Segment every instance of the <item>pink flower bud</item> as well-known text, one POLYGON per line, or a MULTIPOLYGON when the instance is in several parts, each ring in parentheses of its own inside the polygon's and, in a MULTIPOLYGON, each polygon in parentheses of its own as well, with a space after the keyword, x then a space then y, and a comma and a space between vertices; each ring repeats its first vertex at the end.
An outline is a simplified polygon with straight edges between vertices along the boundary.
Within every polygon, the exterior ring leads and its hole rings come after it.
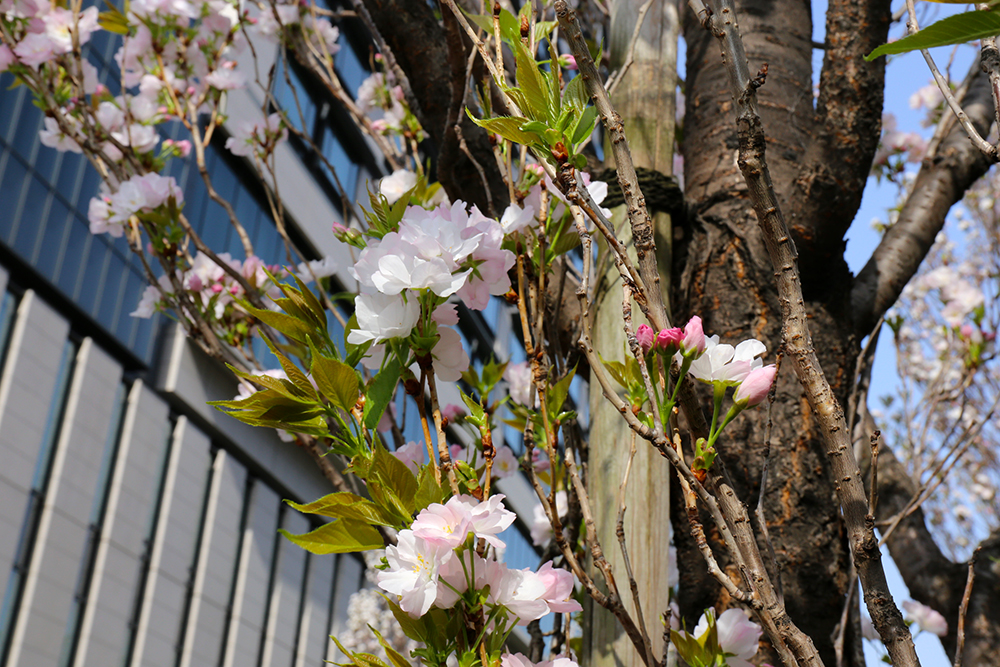
POLYGON ((526 171, 535 175, 541 178, 545 176, 545 172, 543 167, 539 164, 535 163, 530 163, 525 166, 526 171))
POLYGON ((373 131, 381 133, 386 131, 388 127, 387 122, 381 119, 379 119, 372 122, 371 127, 373 131))
POLYGON ((212 292, 216 294, 220 293, 224 290, 224 286, 220 283, 216 283, 211 286, 211 288, 212 292))
POLYGON ((194 273, 191 273, 188 279, 188 289, 193 292, 199 292, 204 288, 204 284, 200 276, 194 273))
POLYGON ((734 398, 735 403, 744 407, 752 407, 757 405, 765 399, 774 381, 777 371, 776 366, 772 364, 755 369, 750 372, 737 389, 734 398))
POLYGON ((657 334, 655 344, 657 351, 663 354, 671 355, 679 348, 684 336, 683 330, 677 327, 667 329, 663 329, 657 334))
POLYGON ((704 351, 706 347, 706 341, 703 329, 702 321, 699 316, 693 316, 684 328, 684 336, 680 346, 682 351, 686 354, 694 351, 694 356, 700 356, 704 351))
POLYGON ((574 70, 578 69, 578 67, 574 56, 569 54, 559 55, 559 62, 562 67, 566 69, 574 70))
POLYGON ((174 141, 174 146, 179 152, 180 157, 186 157, 190 154, 192 149, 192 145, 191 141, 187 140, 180 140, 175 142, 174 141))
POLYGON ((647 355, 653 346, 654 340, 654 333, 652 328, 645 324, 641 324, 636 331, 636 339, 642 350, 643 355, 647 355))

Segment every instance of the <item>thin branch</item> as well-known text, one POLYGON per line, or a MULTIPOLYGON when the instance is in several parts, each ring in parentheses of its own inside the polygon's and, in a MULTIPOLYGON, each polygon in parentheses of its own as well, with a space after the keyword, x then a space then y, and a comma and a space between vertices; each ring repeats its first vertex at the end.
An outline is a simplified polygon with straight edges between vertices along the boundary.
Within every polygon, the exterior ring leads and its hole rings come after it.
POLYGON ((954 661, 953 667, 961 667, 965 641, 965 625, 968 608, 975 577, 975 566, 982 547, 978 546, 974 551, 968 565, 968 575, 959 610, 959 614, 957 628, 957 641, 954 661))
MULTIPOLYGON (((951 90, 950 84, 941 73, 929 51, 923 48, 921 52, 928 66, 941 93, 974 145, 991 161, 997 161, 997 148, 984 139, 970 120, 951 90)), ((919 29, 914 0, 906 0, 906 5, 909 16, 907 26, 909 34, 915 34, 919 29)))
POLYGON ((874 519, 877 503, 877 488, 878 480, 877 475, 878 467, 877 467, 879 448, 879 444, 881 433, 878 429, 872 433, 870 441, 871 453, 871 476, 869 498, 869 508, 868 513, 874 519))
POLYGON ((626 205, 639 265, 639 273, 646 287, 643 296, 648 308, 647 314, 655 330, 660 330, 669 326, 660 286, 660 278, 656 260, 655 243, 652 222, 646 207, 644 197, 640 189, 621 117, 612 106, 608 93, 595 66, 576 20, 575 12, 570 9, 565 0, 556 0, 555 9, 561 29, 570 45, 585 83, 610 138, 616 165, 618 179, 626 205))

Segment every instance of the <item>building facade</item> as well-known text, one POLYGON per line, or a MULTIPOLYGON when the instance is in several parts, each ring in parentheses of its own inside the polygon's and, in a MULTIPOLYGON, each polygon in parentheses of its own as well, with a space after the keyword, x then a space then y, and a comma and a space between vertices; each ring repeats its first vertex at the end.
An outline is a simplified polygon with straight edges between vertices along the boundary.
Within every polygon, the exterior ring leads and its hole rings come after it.
MULTIPOLYGON (((314 527, 281 500, 309 501, 332 491, 307 453, 266 430, 250 428, 206 406, 206 401, 233 397, 237 386, 228 370, 202 354, 167 317, 130 318, 146 285, 142 268, 123 240, 89 233, 86 208, 100 181, 83 156, 47 149, 37 138, 43 119, 26 88, 0 73, 0 665, 12 667, 98 667, 317 666, 338 655, 328 636, 346 628, 349 596, 365 584, 364 563, 358 555, 313 556, 278 536, 278 527, 298 534, 314 527)), ((294 86, 304 117, 291 121, 309 135, 338 173, 342 193, 324 165, 294 140, 278 146, 278 183, 298 247, 306 258, 332 257, 342 269, 338 277, 347 286, 350 257, 329 232, 333 222, 342 222, 341 195, 357 199, 382 173, 368 145, 303 71, 291 66, 272 91, 277 104, 289 104, 294 86)), ((221 137, 209 147, 208 166, 215 189, 230 202, 266 263, 286 263, 285 250, 253 169, 221 148, 221 137)), ((209 199, 193 161, 174 159, 168 169, 185 191, 185 214, 211 248, 240 258, 243 249, 221 208, 209 199)), ((477 364, 491 355, 506 359, 511 347, 510 313, 500 302, 463 322, 462 332, 477 364)), ((336 60, 342 83, 353 95, 368 73, 368 43, 356 26, 342 25, 342 46, 336 60)), ((112 93, 118 93, 114 35, 98 31, 86 51, 112 93)), ((266 100, 252 89, 231 94, 227 108, 230 123, 256 119, 266 100)), ((523 525, 507 532, 508 560, 521 567, 538 564, 523 525)), ((502 485, 516 508, 530 516, 532 493, 522 479, 502 485)), ((278 50, 256 49, 266 72, 278 50)))

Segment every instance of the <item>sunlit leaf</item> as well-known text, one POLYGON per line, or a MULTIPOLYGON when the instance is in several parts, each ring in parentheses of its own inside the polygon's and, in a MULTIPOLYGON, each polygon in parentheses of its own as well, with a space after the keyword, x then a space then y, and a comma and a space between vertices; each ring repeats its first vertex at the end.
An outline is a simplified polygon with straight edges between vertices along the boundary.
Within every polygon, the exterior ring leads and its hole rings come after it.
POLYGON ((1000 35, 1000 14, 996 10, 968 12, 947 17, 897 41, 882 45, 864 58, 867 62, 883 55, 898 54, 916 50, 963 43, 986 37, 1000 35))

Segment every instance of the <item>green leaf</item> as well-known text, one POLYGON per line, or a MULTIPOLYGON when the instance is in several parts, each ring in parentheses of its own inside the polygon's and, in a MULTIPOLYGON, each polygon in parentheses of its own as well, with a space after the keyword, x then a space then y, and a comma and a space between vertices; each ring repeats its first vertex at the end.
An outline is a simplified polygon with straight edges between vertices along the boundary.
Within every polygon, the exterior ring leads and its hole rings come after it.
POLYGON ((519 41, 515 46, 517 83, 530 107, 532 119, 549 122, 553 121, 549 87, 544 74, 540 72, 536 60, 519 41))
POLYGON ((423 643, 427 643, 428 634, 421 619, 414 619, 405 612, 391 599, 387 596, 383 595, 394 617, 406 636, 423 643))
POLYGON ((550 413, 556 413, 560 411, 568 395, 570 384, 575 376, 576 368, 575 366, 568 374, 549 389, 547 398, 548 408, 550 413))
POLYGON ((357 402, 360 392, 360 382, 356 371, 344 363, 314 352, 312 362, 311 373, 321 393, 335 406, 347 412, 351 411, 357 402))
POLYGON ((384 542, 379 532, 374 528, 363 522, 346 519, 341 519, 333 521, 305 534, 295 535, 281 528, 279 532, 292 542, 313 554, 323 555, 334 553, 349 553, 384 548, 384 542))
POLYGON ((312 384, 301 369, 290 360, 279 350, 275 346, 267 336, 263 336, 264 340, 270 350, 277 358, 286 376, 291 383, 302 392, 304 396, 318 399, 315 389, 312 384))
POLYGON ((109 11, 100 13, 98 22, 101 27, 110 32, 123 35, 129 35, 129 23, 127 17, 112 4, 106 0, 105 4, 109 7, 109 11))
POLYGON ((367 472, 366 479, 378 482, 391 489, 401 501, 408 512, 412 512, 414 500, 418 487, 417 479, 409 467, 380 445, 376 445, 370 468, 367 472))
POLYGON ((400 363, 397 357, 393 356, 373 379, 368 388, 363 417, 365 426, 369 429, 374 429, 382 417, 391 401, 400 377, 400 363))
POLYGON ((470 414, 467 418, 468 421, 478 426, 483 426, 487 419, 484 409, 480 403, 460 390, 460 394, 463 401, 470 410, 470 414))
POLYGON ((369 500, 348 492, 338 492, 330 494, 310 503, 304 504, 299 504, 289 500, 284 501, 289 505, 300 512, 308 514, 314 514, 339 519, 347 519, 363 521, 368 524, 388 526, 393 525, 392 521, 387 519, 381 509, 369 500))
POLYGON ((476 119, 466 106, 466 111, 472 121, 490 132, 495 133, 512 142, 530 146, 541 141, 538 135, 522 130, 521 126, 529 120, 521 117, 508 117, 504 116, 487 119, 476 119))
POLYGON ((295 341, 305 343, 316 332, 307 323, 297 317, 281 312, 255 308, 248 303, 242 303, 242 305, 252 316, 295 341))
MULTIPOLYGON (((314 316, 314 321, 320 331, 325 335, 327 322, 325 309, 312 291, 296 274, 291 274, 299 288, 299 292, 306 306, 314 316)), ((277 283, 273 276, 271 281, 277 283)))
POLYGON ((369 627, 376 637, 388 656, 394 667, 412 667, 408 661, 403 656, 387 643, 381 634, 373 627, 370 624, 369 627))
POLYGON ((443 500, 443 490, 439 483, 435 480, 434 474, 433 465, 427 465, 420 472, 418 483, 418 489, 414 499, 414 512, 419 512, 431 504, 436 503, 441 503, 443 500))
POLYGON ((988 11, 973 11, 947 17, 897 41, 880 46, 864 59, 870 61, 882 55, 897 54, 916 50, 963 43, 1000 34, 1000 14, 995 10, 988 11))
POLYGON ((596 121, 596 107, 591 106, 586 108, 577 123, 573 135, 570 140, 573 145, 581 143, 593 132, 596 121))
MULTIPOLYGON (((533 43, 538 44, 543 39, 548 38, 549 35, 558 23, 557 21, 540 21, 535 23, 533 34, 533 43)), ((522 6, 530 6, 529 2, 522 6)))

